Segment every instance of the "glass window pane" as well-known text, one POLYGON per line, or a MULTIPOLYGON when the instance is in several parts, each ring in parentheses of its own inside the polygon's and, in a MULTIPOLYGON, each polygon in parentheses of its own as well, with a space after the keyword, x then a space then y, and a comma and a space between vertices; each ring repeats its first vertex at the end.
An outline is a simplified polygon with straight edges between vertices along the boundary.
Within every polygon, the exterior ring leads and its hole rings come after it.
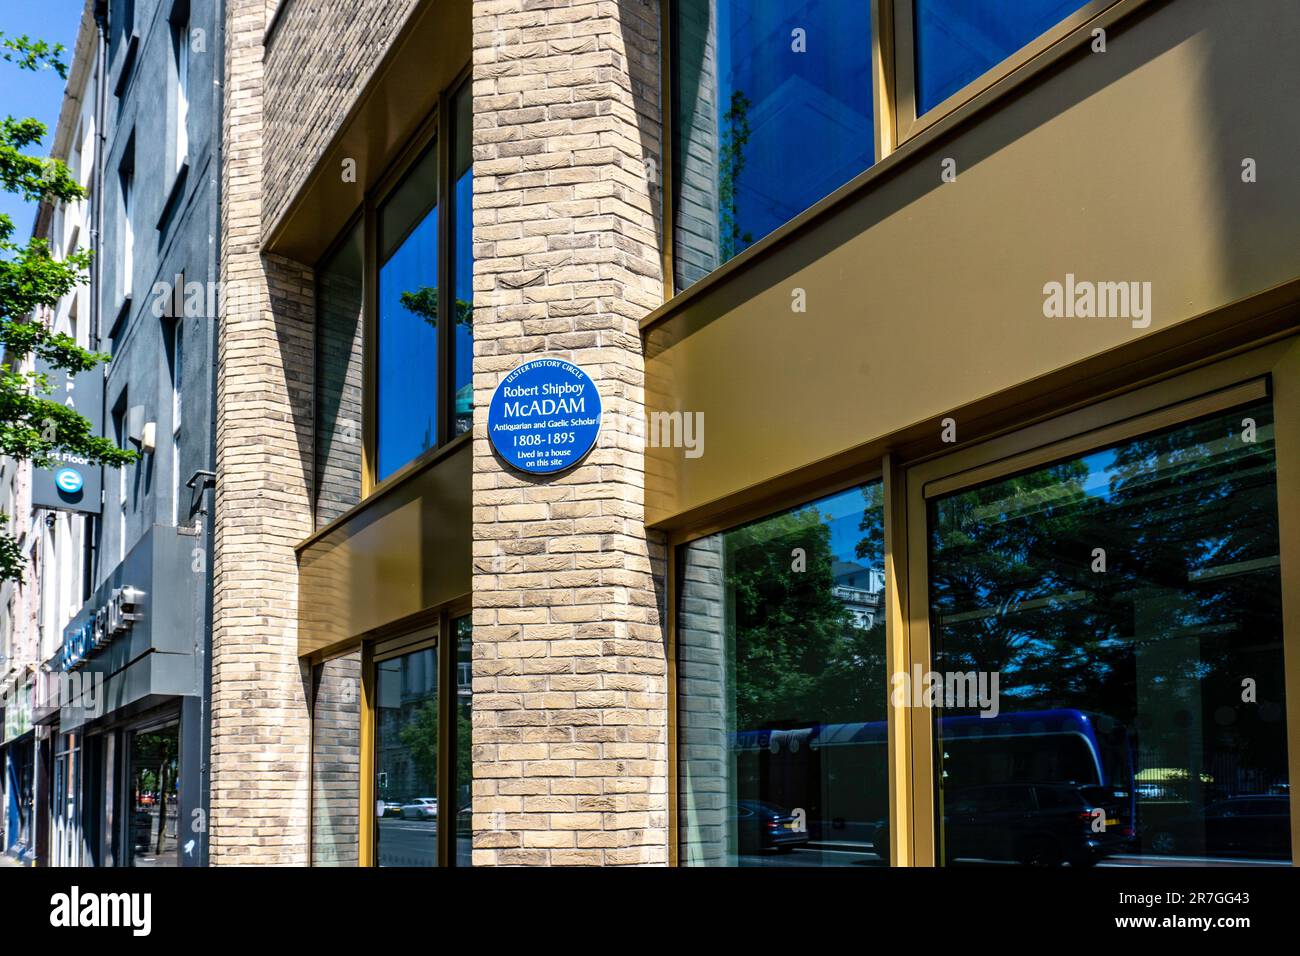
POLYGON ((438 794, 437 789, 438 719, 437 684, 437 650, 431 647, 376 664, 375 752, 377 837, 377 864, 383 866, 437 867, 438 794))
POLYGON ((360 501, 361 489, 361 437, 363 370, 363 252, 362 229, 359 222, 344 238, 339 248, 318 268, 317 310, 316 457, 315 516, 316 527, 324 526, 360 501))
POLYGON ((380 266, 378 284, 378 351, 376 373, 376 478, 381 481, 438 443, 437 398, 438 227, 436 150, 431 147, 379 212, 380 266))
POLYGON ((361 704, 360 694, 361 654, 359 650, 349 655, 326 662, 316 668, 313 702, 312 768, 312 866, 359 866, 360 734, 361 704))
POLYGON ((678 707, 682 863, 686 865, 880 865, 888 863, 887 712, 882 486, 879 482, 852 489, 742 527, 694 541, 679 550, 678 707))
POLYGON ((453 324, 453 362, 452 401, 453 435, 461 435, 472 428, 473 408, 472 367, 473 351, 472 313, 473 309, 472 172, 472 100, 470 82, 465 82, 453 97, 454 124, 453 145, 453 251, 452 276, 454 297, 453 324))
POLYGON ((456 780, 456 866, 472 866, 472 802, 473 780, 472 737, 472 634, 470 617, 463 617, 451 622, 457 649, 457 703, 456 780))
POLYGON ((931 623, 936 673, 946 681, 936 728, 943 860, 1011 860, 1088 865, 1106 857, 1129 863, 1290 858, 1277 501, 1271 410, 1266 403, 1164 431, 933 501, 929 506, 931 623), (1037 790, 1036 803, 1012 807, 998 796, 1014 785, 1022 796, 1037 790))
POLYGON ((159 729, 133 734, 130 755, 130 782, 133 813, 130 825, 132 837, 132 867, 173 867, 178 865, 177 845, 179 801, 178 785, 179 723, 174 723, 159 729))
POLYGON ((1091 0, 1017 0, 995 3, 977 0, 914 0, 914 26, 917 115, 922 115, 1087 4, 1091 0))
POLYGON ((674 7, 674 238, 676 287, 680 291, 835 190, 874 162, 870 5, 862 0, 680 0, 674 7))

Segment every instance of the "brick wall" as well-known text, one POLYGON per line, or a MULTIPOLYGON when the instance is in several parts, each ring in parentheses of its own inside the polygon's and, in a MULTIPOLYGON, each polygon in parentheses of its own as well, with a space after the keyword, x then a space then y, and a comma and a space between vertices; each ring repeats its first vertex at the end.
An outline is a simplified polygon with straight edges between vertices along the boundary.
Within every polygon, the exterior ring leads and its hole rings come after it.
POLYGON ((659 5, 638 0, 553 2, 522 12, 513 0, 475 0, 473 14, 475 315, 474 532, 474 865, 661 864, 667 861, 666 663, 662 622, 662 542, 647 541, 643 519, 644 477, 639 422, 645 407, 639 319, 661 302, 659 196, 646 176, 646 158, 659 161, 657 79, 659 5), (499 378, 523 359, 543 354, 570 359, 590 373, 602 396, 606 416, 600 444, 580 466, 558 477, 536 480, 507 471, 491 450, 486 429, 487 404, 499 378))
POLYGON ((223 122, 225 155, 222 168, 221 279, 228 292, 221 319, 217 403, 217 474, 215 520, 210 855, 212 864, 301 864, 306 862, 309 728, 305 686, 296 647, 297 580, 294 546, 311 531, 309 488, 311 453, 312 283, 310 272, 297 264, 259 253, 263 213, 263 90, 262 46, 267 10, 265 0, 230 0, 227 5, 227 45, 223 122))
POLYGON ((312 171, 404 23, 419 4, 417 0, 279 0, 286 6, 271 34, 265 64, 266 86, 275 93, 266 100, 264 224, 268 227, 274 224, 312 171))

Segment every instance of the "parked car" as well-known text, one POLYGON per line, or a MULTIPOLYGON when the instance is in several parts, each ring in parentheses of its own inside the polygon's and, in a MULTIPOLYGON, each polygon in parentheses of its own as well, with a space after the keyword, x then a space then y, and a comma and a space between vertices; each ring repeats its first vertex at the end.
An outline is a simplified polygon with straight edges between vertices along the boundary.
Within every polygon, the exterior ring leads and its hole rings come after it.
POLYGON ((438 807, 436 798, 430 797, 417 797, 412 801, 399 807, 401 819, 436 820, 438 807))
POLYGON ((741 801, 731 807, 731 815, 737 835, 740 852, 751 853, 773 850, 787 854, 797 846, 808 844, 809 838, 806 825, 799 829, 799 820, 791 813, 776 805, 760 801, 741 801))
POLYGON ((1290 824, 1289 796, 1260 794, 1231 797, 1210 803, 1199 813, 1188 814, 1169 821, 1153 832, 1149 849, 1158 854, 1196 855, 1203 853, 1264 857, 1289 858, 1290 824))
MULTIPOLYGON (((1093 785, 1048 783, 986 786, 953 791, 945 796, 943 842, 947 859, 1007 861, 1036 866, 1057 866, 1067 863, 1077 867, 1093 866, 1104 858, 1132 848, 1135 833, 1131 813, 1131 797, 1129 791, 1093 785)), ((887 858, 889 842, 887 821, 881 821, 873 841, 877 853, 887 858)))

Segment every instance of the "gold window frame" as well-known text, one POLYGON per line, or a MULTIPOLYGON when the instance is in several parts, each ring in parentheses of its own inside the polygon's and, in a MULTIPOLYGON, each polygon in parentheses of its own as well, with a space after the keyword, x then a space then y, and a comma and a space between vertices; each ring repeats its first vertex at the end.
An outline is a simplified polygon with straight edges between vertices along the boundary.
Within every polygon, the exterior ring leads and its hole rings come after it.
POLYGON ((914 10, 916 0, 883 0, 891 9, 893 30, 889 35, 896 87, 895 111, 899 142, 905 142, 965 105, 1000 86, 1003 81, 1032 64, 1045 67, 1065 55, 1090 46, 1094 29, 1105 28, 1147 0, 1092 0, 922 114, 917 114, 914 10))
MULTIPOLYGON (((904 481, 907 571, 906 618, 907 669, 932 670, 928 590, 928 500, 1256 401, 1272 400, 1278 492, 1285 690, 1288 701, 1300 701, 1300 498, 1288 489, 1300 488, 1300 337, 1255 349, 1015 430, 931 458, 907 469, 904 481)), ((914 866, 938 866, 933 713, 909 717, 907 759, 912 762, 905 821, 914 852, 914 866)), ((1300 707, 1291 706, 1286 715, 1288 766, 1300 767, 1300 707)), ((1291 790, 1292 861, 1300 864, 1300 798, 1291 790)))
POLYGON ((660 96, 662 120, 660 145, 661 189, 661 254, 663 305, 641 321, 643 329, 657 321, 678 294, 695 297, 806 226, 842 202, 868 188, 901 161, 961 123, 1008 96, 1069 55, 1089 46, 1098 27, 1109 31, 1124 18, 1159 0, 1094 0, 920 116, 915 111, 915 74, 912 0, 869 0, 871 16, 871 66, 875 162, 837 189, 681 291, 675 287, 674 270, 675 99, 673 61, 673 14, 677 0, 662 0, 660 22, 660 96))
MULTIPOLYGON (((310 686, 314 688, 316 669, 333 660, 360 652, 361 660, 358 814, 358 864, 362 867, 377 867, 378 821, 375 811, 375 758, 377 690, 377 664, 425 649, 436 649, 438 730, 437 787, 440 809, 454 806, 454 748, 456 744, 457 694, 447 691, 457 686, 454 622, 471 614, 471 603, 467 597, 418 615, 368 636, 365 640, 310 658, 310 686)), ((456 827, 444 827, 440 816, 437 853, 438 867, 456 866, 456 827)), ((315 760, 315 697, 309 703, 309 761, 315 760)), ((313 790, 309 763, 308 832, 309 867, 313 838, 310 830, 314 825, 313 790)))
MULTIPOLYGON (((1300 702, 1300 489, 1300 465, 1300 335, 1257 346, 1101 397, 1050 418, 1028 422, 910 462, 890 452, 882 460, 797 484, 789 491, 772 496, 756 489, 738 498, 724 514, 667 533, 667 617, 669 866, 680 865, 681 826, 677 654, 677 550, 680 545, 879 479, 883 485, 887 672, 932 670, 928 614, 927 499, 1265 398, 1272 400, 1278 496, 1285 682, 1287 699, 1300 702)), ((935 785, 933 716, 892 700, 887 709, 890 866, 936 866, 935 785)), ((1300 705, 1286 714, 1288 766, 1300 768, 1300 705)), ((1292 857, 1300 866, 1300 798, 1293 789, 1291 800, 1292 857)))
MULTIPOLYGON (((450 320, 453 305, 446 295, 439 295, 436 413, 439 431, 437 443, 380 481, 377 475, 378 285, 379 211, 430 149, 436 153, 438 193, 430 209, 438 209, 438 259, 436 266, 438 289, 448 289, 453 278, 454 200, 451 176, 454 116, 453 98, 471 79, 471 66, 467 64, 450 84, 439 93, 437 106, 420 124, 372 187, 365 191, 363 202, 316 262, 316 269, 330 257, 359 223, 362 233, 363 259, 362 282, 362 331, 361 486, 358 504, 343 513, 349 514, 408 478, 469 439, 469 433, 452 435, 451 352, 453 335, 450 320)), ((335 522, 315 528, 318 533, 335 522)))

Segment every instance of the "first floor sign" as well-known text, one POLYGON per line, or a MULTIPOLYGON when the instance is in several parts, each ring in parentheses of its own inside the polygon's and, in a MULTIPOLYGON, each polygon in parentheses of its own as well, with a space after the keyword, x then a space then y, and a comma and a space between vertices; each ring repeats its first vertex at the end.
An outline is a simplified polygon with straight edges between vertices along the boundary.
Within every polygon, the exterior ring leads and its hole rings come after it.
MULTIPOLYGON (((80 456, 55 454, 45 468, 33 468, 31 488, 33 506, 89 514, 99 514, 101 510, 102 467, 80 456)), ((101 365, 75 375, 55 368, 38 358, 36 362, 36 370, 46 375, 51 391, 49 398, 85 417, 90 423, 90 435, 102 434, 104 373, 101 365)))
POLYGON ((561 359, 541 358, 526 362, 512 371, 500 382, 490 402, 488 414, 488 429, 491 442, 506 463, 523 472, 534 474, 550 474, 562 471, 578 463, 595 444, 599 433, 602 409, 601 400, 593 381, 581 368, 561 359))

